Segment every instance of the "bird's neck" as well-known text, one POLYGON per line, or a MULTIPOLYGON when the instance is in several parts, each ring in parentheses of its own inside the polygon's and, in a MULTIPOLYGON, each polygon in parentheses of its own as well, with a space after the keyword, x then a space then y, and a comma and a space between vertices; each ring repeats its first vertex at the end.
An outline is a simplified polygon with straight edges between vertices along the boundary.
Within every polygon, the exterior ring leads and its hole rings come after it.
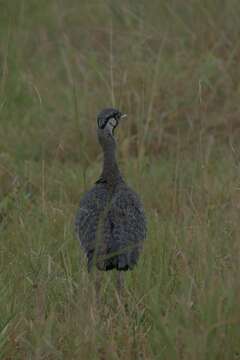
POLYGON ((101 177, 103 180, 110 184, 113 184, 117 182, 122 179, 120 171, 117 163, 116 154, 116 148, 112 146, 111 150, 104 146, 103 151, 103 167, 101 177))

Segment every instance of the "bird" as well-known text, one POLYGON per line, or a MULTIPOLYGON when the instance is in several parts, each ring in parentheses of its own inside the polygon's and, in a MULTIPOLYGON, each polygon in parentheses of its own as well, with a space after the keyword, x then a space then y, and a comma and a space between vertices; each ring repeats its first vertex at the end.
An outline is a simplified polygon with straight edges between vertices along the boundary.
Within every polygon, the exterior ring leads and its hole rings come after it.
POLYGON ((115 131, 120 124, 124 125, 124 119, 127 115, 114 108, 105 108, 97 115, 97 137, 103 153, 103 162, 101 175, 97 180, 92 188, 84 194, 80 201, 75 220, 75 229, 78 238, 87 258, 88 270, 90 272, 95 268, 100 271, 104 271, 117 270, 117 287, 120 291, 123 285, 123 273, 134 268, 138 261, 147 232, 147 225, 145 213, 142 202, 137 193, 128 186, 123 177, 119 168, 116 155, 117 147, 117 143, 115 137, 115 131))

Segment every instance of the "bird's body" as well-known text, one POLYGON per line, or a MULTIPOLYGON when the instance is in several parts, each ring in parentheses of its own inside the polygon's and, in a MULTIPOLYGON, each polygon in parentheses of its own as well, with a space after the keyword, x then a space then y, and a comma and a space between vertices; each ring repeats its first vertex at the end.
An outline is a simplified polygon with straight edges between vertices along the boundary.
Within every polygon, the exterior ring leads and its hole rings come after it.
MULTIPOLYGON (((113 136, 113 132, 118 123, 112 123, 116 126, 109 127, 106 120, 103 130, 99 125, 98 134, 99 141, 103 149, 104 157, 104 162, 102 174, 100 178, 96 183, 93 188, 82 197, 76 218, 76 231, 82 247, 87 255, 89 271, 95 266, 100 270, 106 271, 114 269, 121 271, 132 269, 138 260, 143 241, 146 236, 146 222, 143 207, 138 196, 132 189, 127 186, 120 173, 117 163, 115 155, 116 144, 113 136)), ((122 114, 114 109, 106 109, 98 116, 98 125, 104 122, 106 115, 110 113, 109 117, 110 121, 115 115, 122 114)))
POLYGON ((85 194, 81 201, 76 220, 77 230, 81 244, 86 253, 88 260, 88 266, 90 270, 94 262, 99 270, 110 270, 114 269, 121 270, 125 270, 132 269, 137 262, 142 243, 145 237, 145 219, 142 207, 136 194, 122 181, 114 188, 112 192, 108 189, 107 184, 101 183, 95 185, 94 188, 85 194))

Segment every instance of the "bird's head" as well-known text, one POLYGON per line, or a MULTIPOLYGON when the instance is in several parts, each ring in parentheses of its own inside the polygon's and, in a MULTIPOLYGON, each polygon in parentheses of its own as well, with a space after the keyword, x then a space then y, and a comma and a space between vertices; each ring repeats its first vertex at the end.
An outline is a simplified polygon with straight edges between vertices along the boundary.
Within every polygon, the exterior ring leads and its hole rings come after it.
POLYGON ((126 117, 126 114, 122 114, 119 110, 112 108, 106 108, 99 113, 97 117, 98 131, 99 135, 102 133, 103 136, 114 136, 114 131, 118 125, 122 118, 126 117))

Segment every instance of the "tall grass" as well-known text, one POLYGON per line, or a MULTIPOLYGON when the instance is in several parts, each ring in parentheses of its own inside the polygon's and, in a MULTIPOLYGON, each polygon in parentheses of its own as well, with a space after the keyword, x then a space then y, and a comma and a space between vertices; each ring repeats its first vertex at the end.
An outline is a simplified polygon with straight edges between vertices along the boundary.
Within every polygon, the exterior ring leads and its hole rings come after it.
POLYGON ((0 232, 0 359, 236 359, 240 357, 239 337, 240 289, 238 280, 240 247, 238 239, 240 202, 239 135, 239 60, 240 6, 237 0, 221 1, 193 0, 186 2, 174 0, 166 2, 134 0, 92 2, 14 0, 0 2, 0 232), (117 106, 129 115, 117 132, 120 166, 128 182, 142 196, 148 218, 148 236, 140 262, 134 271, 126 274, 126 285, 123 299, 119 299, 115 290, 115 274, 101 274, 102 295, 100 305, 95 302, 93 281, 86 272, 85 259, 74 236, 73 221, 80 196, 93 184, 100 172, 101 154, 95 137, 96 113, 105 106, 117 106))

